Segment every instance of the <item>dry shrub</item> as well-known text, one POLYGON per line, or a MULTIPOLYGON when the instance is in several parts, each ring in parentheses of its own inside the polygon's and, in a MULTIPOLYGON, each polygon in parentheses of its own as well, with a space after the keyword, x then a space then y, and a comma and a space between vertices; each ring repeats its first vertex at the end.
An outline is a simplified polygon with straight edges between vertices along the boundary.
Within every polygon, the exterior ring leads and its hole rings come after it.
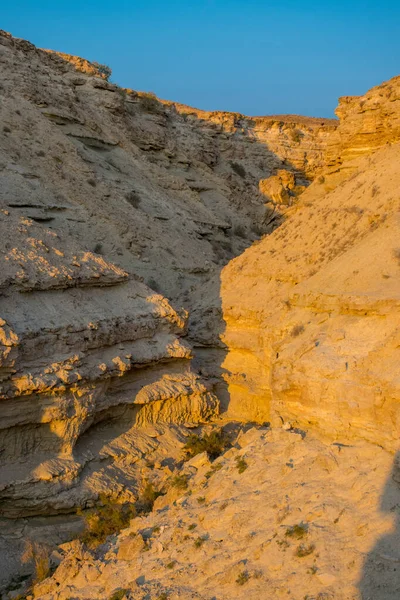
POLYGON ((163 108, 162 103, 158 99, 156 95, 152 92, 140 92, 138 93, 141 105, 144 110, 149 113, 158 113, 162 112, 163 108))
POLYGON ((21 557, 21 559, 24 564, 28 563, 32 563, 34 568, 34 584, 40 583, 50 575, 50 550, 47 545, 27 539, 24 551, 21 557))
POLYGON ((304 332, 304 325, 300 324, 294 326, 291 332, 291 336, 293 337, 297 337, 299 335, 304 332))
POLYGON ((155 489, 154 485, 150 482, 146 482, 141 494, 135 506, 138 513, 142 513, 146 514, 152 511, 155 500, 164 494, 159 490, 155 489))
POLYGON ((105 542, 108 536, 119 532, 128 526, 131 519, 136 516, 136 509, 134 505, 128 503, 120 504, 110 502, 109 498, 102 494, 100 498, 101 505, 88 511, 77 511, 84 518, 85 524, 85 529, 80 537, 82 542, 91 548, 96 548, 100 545, 105 542))
POLYGON ((189 435, 185 445, 183 448, 186 460, 187 460, 203 452, 207 452, 208 456, 212 460, 220 456, 229 445, 229 442, 226 435, 220 430, 215 430, 210 433, 202 436, 194 434, 189 435))

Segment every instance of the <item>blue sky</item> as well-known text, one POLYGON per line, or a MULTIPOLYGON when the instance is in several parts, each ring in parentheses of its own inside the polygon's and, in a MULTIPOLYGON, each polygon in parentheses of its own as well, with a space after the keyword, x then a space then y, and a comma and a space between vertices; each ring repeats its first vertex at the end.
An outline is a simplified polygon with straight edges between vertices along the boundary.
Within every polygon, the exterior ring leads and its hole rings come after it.
POLYGON ((158 96, 209 110, 229 110, 251 115, 293 113, 315 116, 332 116, 339 95, 364 94, 369 88, 400 73, 400 1, 322 0, 263 0, 129 0, 0 0, 0 27, 39 46, 78 55, 109 65, 113 71, 112 80, 121 85, 139 90, 154 91, 158 96))

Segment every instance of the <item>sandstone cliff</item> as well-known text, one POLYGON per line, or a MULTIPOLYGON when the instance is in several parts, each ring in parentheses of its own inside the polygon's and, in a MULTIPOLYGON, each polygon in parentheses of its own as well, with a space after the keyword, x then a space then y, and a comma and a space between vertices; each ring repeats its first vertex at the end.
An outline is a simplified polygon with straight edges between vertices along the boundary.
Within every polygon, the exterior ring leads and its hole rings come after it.
MULTIPOLYGON (((374 105, 378 115, 372 126, 368 113, 359 119, 345 113, 336 134, 341 136, 342 148, 348 148, 349 158, 356 154, 370 154, 342 165, 341 183, 335 186, 321 178, 307 189, 282 226, 229 264, 221 273, 221 295, 225 328, 222 338, 228 349, 223 366, 229 390, 229 412, 243 418, 250 413, 258 420, 271 420, 276 424, 287 422, 294 427, 313 428, 335 439, 367 439, 392 450, 397 449, 400 431, 398 345, 399 328, 398 307, 399 296, 398 191, 400 180, 400 146, 385 143, 390 139, 396 141, 396 100, 390 105, 395 115, 385 121, 378 116, 386 112, 385 100, 389 89, 394 99, 399 88, 399 77, 366 95, 365 106, 375 98, 383 96, 383 106, 374 105), (357 146, 367 121, 370 141, 363 147, 357 146), (352 175, 345 177, 347 164, 352 175)), ((355 106, 364 106, 360 98, 355 106)))
POLYGON ((339 104, 335 112, 340 120, 340 125, 335 134, 329 138, 327 146, 327 164, 331 172, 342 169, 354 169, 352 162, 359 157, 373 152, 388 143, 394 143, 400 141, 400 77, 395 77, 390 80, 369 90, 364 96, 348 96, 339 98, 339 104))

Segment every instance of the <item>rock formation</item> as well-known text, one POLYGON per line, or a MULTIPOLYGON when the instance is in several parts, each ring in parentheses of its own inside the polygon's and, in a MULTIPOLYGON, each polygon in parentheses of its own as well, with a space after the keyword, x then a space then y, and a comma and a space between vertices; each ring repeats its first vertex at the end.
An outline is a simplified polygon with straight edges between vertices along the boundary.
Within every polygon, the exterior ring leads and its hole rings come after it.
POLYGON ((286 598, 296 600, 308 597, 340 600, 359 599, 361 591, 375 600, 396 600, 400 583, 397 561, 399 532, 392 533, 392 516, 387 515, 399 486, 391 479, 392 457, 382 449, 363 443, 353 446, 328 445, 295 432, 262 428, 249 430, 239 435, 237 445, 211 464, 207 458, 198 456, 184 468, 188 476, 186 490, 171 488, 169 495, 158 499, 150 516, 133 519, 127 528, 94 551, 88 550, 78 540, 61 546, 58 556, 61 563, 53 575, 35 588, 35 600, 108 600, 114 597, 134 600, 167 598, 207 600, 214 597, 224 600, 235 598, 264 599, 286 598), (376 561, 377 570, 365 573, 365 557, 378 536, 385 540, 371 555, 371 562, 376 561), (381 490, 386 490, 382 501, 381 490))
MULTIPOLYGON (((210 388, 190 368, 191 349, 182 340, 186 316, 145 284, 168 295, 177 305, 191 307, 191 296, 221 265, 255 239, 260 231, 272 230, 280 218, 278 202, 258 191, 258 181, 287 166, 294 199, 296 183, 303 186, 322 164, 327 136, 337 124, 309 119, 252 119, 226 113, 182 112, 182 107, 108 83, 100 67, 76 57, 45 51, 3 32, 0 36, 0 51, 3 137, 0 150, 1 186, 1 347, 2 401, 1 448, 4 470, 1 480, 3 516, 56 512, 74 507, 78 499, 63 492, 79 484, 86 461, 96 460, 81 449, 80 457, 73 456, 77 442, 102 420, 127 418, 124 407, 131 406, 131 423, 203 421, 216 414, 219 402, 210 388)), ((79 502, 91 496, 87 490, 79 502)))
MULTIPOLYGON (((222 337, 229 350, 223 365, 229 388, 231 414, 243 417, 251 410, 254 418, 282 422, 289 421, 293 426, 316 429, 336 439, 366 439, 392 450, 397 449, 400 431, 399 411, 400 389, 397 351, 399 331, 398 308, 399 292, 398 199, 400 147, 386 143, 388 139, 396 140, 395 120, 386 120, 386 130, 380 116, 387 109, 375 107, 378 114, 373 128, 367 111, 365 118, 344 118, 335 134, 353 160, 341 166, 341 184, 333 185, 329 175, 320 177, 306 190, 281 227, 228 264, 221 274, 221 292, 223 315, 226 326, 222 337), (357 147, 367 123, 370 129, 368 146, 357 147), (379 133, 383 130, 382 139, 379 143, 379 133)), ((368 94, 364 105, 390 90, 393 98, 400 85, 399 77, 368 94)), ((363 100, 357 100, 356 107, 363 106, 363 100)))
MULTIPOLYGON (((120 598, 210 598, 218 585, 219 597, 260 597, 260 590, 270 584, 273 597, 298 598, 288 588, 301 590, 301 598, 357 598, 355 589, 367 586, 370 574, 358 585, 356 574, 373 539, 372 530, 359 546, 341 558, 334 550, 348 544, 349 524, 355 537, 371 519, 384 478, 388 478, 399 437, 399 263, 400 77, 378 86, 360 98, 341 98, 336 120, 283 115, 252 117, 227 112, 206 112, 108 82, 107 67, 65 54, 37 49, 31 44, 0 31, 1 112, 0 165, 0 401, 2 406, 0 429, 0 588, 8 589, 13 579, 17 595, 32 566, 20 566, 24 537, 61 542, 78 534, 81 523, 75 512, 95 505, 100 495, 133 504, 147 479, 163 484, 167 495, 155 501, 156 514, 137 518, 129 529, 109 540, 93 555, 77 541, 62 549, 65 556, 53 577, 35 588, 35 599, 108 598, 116 591, 120 598), (181 450, 190 429, 217 420, 226 427, 229 421, 259 422, 249 435, 244 426, 231 448, 212 466, 204 454, 181 467, 181 450), (193 541, 178 532, 199 508, 194 498, 167 487, 175 474, 191 481, 190 490, 212 504, 205 512, 198 548, 210 538, 213 553, 200 554, 198 578, 193 566, 193 541), (308 546, 320 547, 321 555, 303 562, 309 570, 298 576, 282 553, 287 547, 280 525, 288 532, 300 520, 306 524, 308 546), (352 494, 359 460, 374 461, 365 483, 374 491, 352 494), (238 488, 234 472, 243 457, 238 447, 254 462, 238 488), (214 561, 228 530, 234 532, 241 531, 220 561, 214 561), (329 506, 319 503, 318 489, 329 495, 343 482, 347 484, 329 506), (250 523, 263 506, 279 525, 250 523), (343 582, 336 571, 350 561, 352 565, 343 582), (233 504, 219 523, 221 501, 233 504), (313 468, 317 471, 308 488, 300 489, 313 468), (339 453, 351 443, 357 448, 344 456, 339 453), (160 527, 160 539, 153 538, 153 527, 160 527), (299 463, 298 479, 289 476, 299 463), (382 467, 378 482, 371 474, 382 467), (305 575, 319 575, 305 584, 305 575), (252 556, 242 556, 244 544, 252 556), (215 475, 227 467, 222 480, 215 475)), ((375 519, 376 532, 386 532, 384 518, 375 519)))

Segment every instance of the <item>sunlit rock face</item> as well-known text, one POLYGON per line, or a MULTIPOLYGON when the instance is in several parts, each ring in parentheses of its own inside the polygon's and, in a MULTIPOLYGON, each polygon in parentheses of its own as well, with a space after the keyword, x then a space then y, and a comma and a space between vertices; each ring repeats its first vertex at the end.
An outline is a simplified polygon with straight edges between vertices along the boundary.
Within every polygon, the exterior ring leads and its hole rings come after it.
POLYGON ((330 136, 328 141, 326 158, 329 171, 345 170, 354 169, 352 162, 356 158, 373 152, 388 143, 397 143, 400 139, 400 76, 393 78, 386 82, 371 89, 364 96, 347 96, 339 98, 339 104, 335 112, 340 120, 340 124, 334 135, 330 136))
MULTIPOLYGON (((400 254, 398 240, 399 222, 400 148, 398 144, 386 145, 385 141, 395 132, 389 119, 383 124, 378 120, 368 155, 352 162, 352 174, 346 178, 342 172, 340 185, 332 184, 332 179, 322 177, 307 189, 282 226, 227 265, 221 274, 222 309, 225 327, 220 337, 228 349, 224 364, 230 397, 228 411, 233 416, 246 414, 249 406, 252 417, 294 427, 312 428, 333 439, 366 439, 389 449, 397 449, 400 430, 399 410, 400 392, 400 376, 398 356, 400 288, 399 284, 400 254), (382 127, 382 140, 378 142, 382 127)), ((397 78, 382 87, 383 100, 387 89, 394 89, 398 82, 397 78)), ((346 132, 346 115, 338 131, 346 132)), ((379 98, 379 87, 371 92, 379 98)), ((342 144, 350 143, 342 133, 342 144)))

